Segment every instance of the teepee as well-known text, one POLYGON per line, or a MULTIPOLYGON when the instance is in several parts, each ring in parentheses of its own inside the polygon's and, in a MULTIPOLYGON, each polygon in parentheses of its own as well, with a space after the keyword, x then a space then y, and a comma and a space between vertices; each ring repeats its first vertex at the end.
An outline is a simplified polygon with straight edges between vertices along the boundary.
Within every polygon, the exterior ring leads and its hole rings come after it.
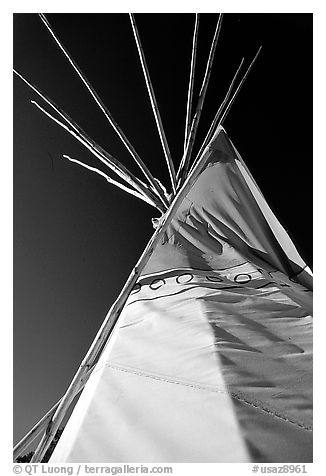
POLYGON ((218 15, 203 81, 196 102, 194 91, 198 37, 200 33, 199 14, 195 17, 188 89, 183 153, 178 169, 173 161, 159 110, 135 17, 131 13, 130 21, 171 183, 167 188, 154 177, 95 90, 54 31, 45 15, 40 15, 41 20, 72 67, 143 173, 142 180, 86 134, 80 126, 19 72, 14 71, 44 102, 31 101, 37 108, 82 144, 107 167, 108 173, 67 155, 67 159, 104 177, 107 181, 158 210, 161 216, 153 221, 155 231, 104 321, 64 396, 16 446, 14 452, 16 458, 37 435, 44 433, 32 460, 40 462, 76 396, 80 395, 51 458, 50 462, 285 462, 311 462, 312 440, 312 274, 266 201, 261 191, 223 126, 230 109, 259 54, 260 48, 245 70, 241 61, 199 151, 194 155, 194 146, 224 15, 218 15))

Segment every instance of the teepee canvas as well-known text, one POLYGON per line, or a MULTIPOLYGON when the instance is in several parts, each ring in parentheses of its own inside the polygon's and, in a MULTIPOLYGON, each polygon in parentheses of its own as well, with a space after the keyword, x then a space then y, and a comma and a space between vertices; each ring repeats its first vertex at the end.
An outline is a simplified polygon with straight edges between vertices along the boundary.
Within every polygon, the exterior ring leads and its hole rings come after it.
MULTIPOLYGON (((69 462, 285 462, 307 462, 312 460, 312 275, 287 233, 272 211, 222 123, 249 70, 235 89, 234 85, 238 72, 193 165, 190 156, 207 86, 204 81, 195 115, 186 128, 185 150, 179 171, 174 171, 135 21, 131 16, 132 24, 174 190, 171 195, 145 170, 149 185, 135 178, 96 144, 64 113, 57 109, 71 133, 101 160, 108 162, 128 184, 127 191, 163 210, 161 218, 155 222, 155 232, 110 311, 63 399, 48 413, 41 426, 47 429, 34 456, 35 461, 42 458, 69 405, 77 394, 82 391, 50 460, 54 463, 69 462)), ((210 70, 220 30, 220 15, 213 41, 206 72, 210 70)), ((196 18, 193 53, 195 59, 198 18, 196 18)), ((53 109, 55 104, 40 93, 53 109)), ((193 90, 191 71, 189 93, 193 90)), ((255 132, 250 139, 255 148, 255 132)), ((93 88, 85 81, 91 93, 93 88)))
POLYGON ((116 328, 106 346, 83 392, 51 459, 55 462, 101 461, 200 462, 298 461, 305 461, 311 450, 311 327, 311 291, 310 275, 284 230, 275 218, 224 130, 220 128, 206 152, 205 162, 198 178, 176 212, 169 227, 151 257, 129 298, 116 328))

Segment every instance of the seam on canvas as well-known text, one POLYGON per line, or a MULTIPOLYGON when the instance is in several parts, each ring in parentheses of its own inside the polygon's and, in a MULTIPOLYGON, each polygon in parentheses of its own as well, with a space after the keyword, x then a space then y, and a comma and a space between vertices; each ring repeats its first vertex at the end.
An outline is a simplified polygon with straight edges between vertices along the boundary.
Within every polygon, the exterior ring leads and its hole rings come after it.
POLYGON ((214 387, 206 385, 196 384, 190 382, 177 380, 173 378, 157 374, 153 374, 146 372, 142 371, 139 369, 122 366, 114 364, 108 362, 104 364, 104 365, 113 369, 114 370, 122 371, 127 373, 131 373, 143 377, 145 377, 164 382, 179 385, 185 386, 200 390, 206 390, 211 392, 220 393, 227 395, 229 393, 224 390, 216 385, 214 387))
POLYGON ((259 402, 252 399, 248 399, 245 395, 241 393, 230 392, 230 394, 233 398, 254 408, 268 414, 269 415, 282 420, 286 422, 294 425, 304 430, 312 432, 312 426, 304 424, 305 423, 293 419, 286 416, 278 411, 274 409, 269 408, 260 401, 259 402))
POLYGON ((114 370, 120 371, 163 382, 189 387, 198 390, 205 390, 214 393, 219 393, 231 396, 232 398, 237 400, 278 419, 280 419, 301 429, 308 431, 312 431, 312 427, 293 419, 287 417, 274 409, 273 410, 269 408, 261 402, 256 401, 249 399, 241 392, 228 392, 219 388, 193 384, 151 374, 114 365, 107 363, 104 365, 109 367, 114 370))

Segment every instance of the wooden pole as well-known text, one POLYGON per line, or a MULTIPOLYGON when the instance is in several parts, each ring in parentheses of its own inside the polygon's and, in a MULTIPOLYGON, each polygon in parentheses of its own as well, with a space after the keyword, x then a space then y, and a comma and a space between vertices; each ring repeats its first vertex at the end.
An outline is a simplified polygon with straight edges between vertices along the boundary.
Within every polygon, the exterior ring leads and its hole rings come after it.
POLYGON ((202 110, 204 101, 206 94, 209 82, 213 61, 216 48, 220 32, 222 22, 223 14, 220 14, 218 20, 216 28, 212 42, 207 64, 204 78, 200 92, 195 114, 192 124, 187 143, 186 149, 182 158, 177 175, 177 181, 182 184, 186 177, 189 165, 191 155, 195 139, 202 110))
MULTIPOLYGON (((117 299, 112 306, 72 381, 60 403, 43 436, 31 462, 37 462, 41 461, 44 455, 57 431, 63 418, 73 399, 76 391, 84 377, 94 363, 99 351, 107 341, 124 307, 127 300, 141 273, 173 218, 176 211, 196 180, 203 166, 213 152, 208 147, 205 152, 192 171, 175 197, 172 203, 159 224, 144 250, 136 265, 133 269, 117 299)), ((220 126, 216 131, 212 140, 215 140, 218 135, 223 129, 220 126)))
MULTIPOLYGON (((104 159, 101 154, 100 154, 93 148, 91 146, 88 142, 84 140, 82 136, 71 129, 66 125, 57 119, 53 116, 47 111, 39 105, 36 101, 32 100, 31 101, 32 105, 33 104, 47 116, 64 129, 68 132, 80 142, 88 149, 98 158, 109 166, 109 162, 104 159)), ((163 206, 159 203, 157 203, 156 206, 163 214, 164 212, 163 206)), ((119 170, 115 168, 114 169, 119 176, 119 170)), ((139 185, 134 182, 137 186, 139 185)), ((155 203, 155 201, 152 202, 155 203)))
POLYGON ((228 91, 219 109, 212 123, 209 131, 199 152, 198 153, 191 170, 193 169, 195 165, 200 159, 201 155, 210 141, 211 136, 214 132, 214 127, 221 127, 234 101, 246 79, 261 50, 262 46, 260 46, 254 58, 247 69, 237 88, 228 104, 227 104, 227 100, 228 101, 233 88, 234 83, 237 76, 243 63, 243 58, 234 77, 232 81, 228 91), (222 116, 221 117, 221 113, 226 104, 227 105, 222 116))
POLYGON ((137 198, 149 204, 155 208, 156 208, 156 205, 148 198, 144 195, 139 193, 136 191, 125 186, 119 182, 116 181, 100 170, 94 167, 88 165, 83 162, 76 159, 74 159, 69 156, 65 154, 62 156, 67 159, 71 162, 75 163, 87 169, 100 175, 106 179, 110 184, 114 185, 119 188, 137 198))
POLYGON ((192 53, 191 62, 189 82, 188 91, 187 103, 186 118, 185 132, 184 143, 184 152, 186 149, 187 143, 190 131, 191 125, 191 120, 192 102, 193 96, 194 80, 196 59, 197 47, 197 43, 199 24, 199 14, 196 13, 195 25, 194 29, 192 49, 192 53))
POLYGON ((195 163, 201 155, 206 147, 212 136, 220 118, 224 108, 228 101, 232 92, 236 79, 241 69, 242 65, 244 61, 243 57, 242 59, 228 89, 228 90, 212 122, 208 132, 198 153, 194 162, 195 163))
POLYGON ((13 455, 13 461, 15 461, 22 453, 35 439, 39 434, 46 426, 54 414, 61 400, 58 401, 42 418, 19 442, 14 448, 13 455))
POLYGON ((238 94, 247 77, 255 62, 262 48, 262 44, 258 50, 256 54, 246 71, 238 86, 224 112, 219 122, 222 125, 228 114, 232 105, 238 94))
MULTIPOLYGON (((48 112, 47 114, 51 119, 56 121, 60 126, 64 128, 95 155, 100 160, 121 178, 141 193, 150 199, 163 214, 166 208, 153 193, 149 190, 148 186, 142 182, 114 157, 97 144, 81 129, 79 125, 75 122, 49 98, 42 93, 36 86, 31 83, 18 72, 14 69, 14 73, 21 79, 62 117, 72 129, 71 131, 67 126, 56 120, 48 112)), ((45 113, 44 109, 42 108, 34 101, 32 103, 45 113)))
POLYGON ((153 190, 161 199, 164 204, 168 207, 168 202, 163 192, 159 187, 153 176, 136 151, 120 127, 115 120, 110 112, 80 69, 75 61, 71 57, 58 38, 55 34, 50 24, 44 14, 39 14, 41 19, 56 42, 82 81, 100 109, 132 156, 139 167, 151 185, 153 190))
MULTIPOLYGON (((13 452, 13 460, 15 461, 22 453, 34 440, 39 434, 46 426, 52 417, 56 410, 61 400, 61 398, 41 419, 38 423, 35 424, 32 428, 15 446, 13 452)), ((82 381, 80 386, 75 393, 74 399, 78 394, 84 387, 93 369, 91 369, 84 380, 82 381)))
POLYGON ((157 103, 149 72, 147 65, 138 30, 136 24, 134 16, 132 13, 129 14, 134 35, 141 64, 146 84, 150 99, 151 104, 160 138, 164 153, 168 168, 173 191, 173 195, 175 195, 176 189, 176 175, 174 166, 162 122, 157 103))

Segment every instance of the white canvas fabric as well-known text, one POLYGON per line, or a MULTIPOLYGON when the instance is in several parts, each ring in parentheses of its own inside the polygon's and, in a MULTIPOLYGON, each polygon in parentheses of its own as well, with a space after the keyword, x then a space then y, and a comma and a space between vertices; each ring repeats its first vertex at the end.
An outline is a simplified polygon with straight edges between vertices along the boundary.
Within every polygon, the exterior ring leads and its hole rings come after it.
POLYGON ((206 152, 206 161, 196 182, 184 200, 130 296, 114 332, 106 346, 70 418, 50 462, 307 462, 312 460, 312 358, 311 275, 287 234, 269 208, 260 191, 225 132, 221 128, 206 152))

